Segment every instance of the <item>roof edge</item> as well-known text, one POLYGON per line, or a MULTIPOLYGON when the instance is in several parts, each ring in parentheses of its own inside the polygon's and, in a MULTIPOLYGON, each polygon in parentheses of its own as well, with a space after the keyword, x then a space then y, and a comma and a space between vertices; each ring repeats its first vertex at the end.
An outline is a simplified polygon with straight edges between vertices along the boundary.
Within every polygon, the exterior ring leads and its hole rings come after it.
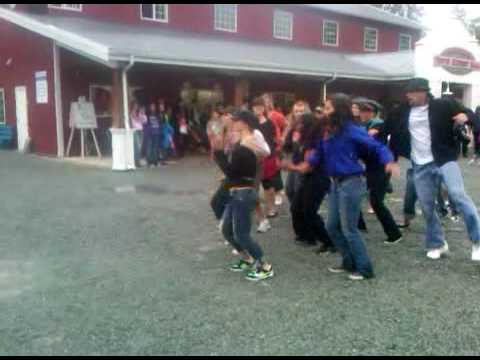
POLYGON ((109 48, 103 45, 83 37, 58 28, 52 25, 44 24, 26 15, 20 14, 18 12, 5 9, 0 7, 0 18, 6 21, 53 40, 60 45, 86 54, 102 62, 109 62, 109 48))

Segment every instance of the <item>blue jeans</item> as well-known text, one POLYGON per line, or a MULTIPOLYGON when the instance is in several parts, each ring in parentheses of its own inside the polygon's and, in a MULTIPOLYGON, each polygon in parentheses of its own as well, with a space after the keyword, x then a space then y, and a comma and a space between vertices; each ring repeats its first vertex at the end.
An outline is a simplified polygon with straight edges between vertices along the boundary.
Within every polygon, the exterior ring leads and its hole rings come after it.
POLYGON ((142 146, 143 140, 143 130, 136 130, 134 133, 134 157, 136 166, 139 167, 140 163, 142 146))
POLYGON ((358 228, 362 199, 367 193, 365 180, 361 177, 353 177, 340 183, 332 182, 331 189, 328 198, 328 212, 327 231, 335 246, 342 256, 343 266, 346 270, 353 272, 358 272, 366 277, 373 277, 373 267, 364 242, 358 228))
POLYGON ((146 142, 146 154, 147 160, 149 165, 158 165, 159 159, 160 144, 160 140, 158 135, 151 135, 147 137, 146 142))
POLYGON ((241 189, 237 190, 231 190, 231 197, 223 215, 223 226, 222 231, 225 238, 238 252, 246 252, 256 260, 261 261, 263 257, 263 252, 260 246, 255 242, 251 236, 252 218, 253 212, 256 206, 257 198, 257 192, 253 189, 241 189))
POLYGON ((480 243, 480 219, 475 205, 469 196, 465 193, 464 183, 460 168, 457 162, 451 161, 440 167, 433 163, 430 163, 422 166, 414 165, 414 175, 415 185, 420 204, 426 221, 426 249, 434 249, 442 247, 445 242, 444 235, 438 215, 435 209, 435 200, 440 179, 444 182, 450 197, 458 211, 463 215, 464 220, 470 239, 474 243, 480 243))

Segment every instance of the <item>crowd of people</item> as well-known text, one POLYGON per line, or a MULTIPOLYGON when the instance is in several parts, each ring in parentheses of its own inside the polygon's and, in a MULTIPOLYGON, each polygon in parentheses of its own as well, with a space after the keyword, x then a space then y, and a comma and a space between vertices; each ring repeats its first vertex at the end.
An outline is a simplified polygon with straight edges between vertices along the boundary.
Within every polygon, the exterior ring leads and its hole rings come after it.
POLYGON ((315 251, 337 253, 340 257, 340 264, 327 269, 333 273, 347 273, 349 280, 363 280, 375 277, 373 261, 369 257, 363 236, 368 233, 362 213, 362 200, 368 195, 371 212, 375 214, 385 233, 385 244, 392 245, 402 240, 402 229, 408 227, 415 214, 415 204, 418 199, 426 223, 425 244, 427 258, 436 260, 448 253, 449 247, 445 239, 439 218, 447 215, 450 210, 453 217, 462 216, 472 243, 472 260, 480 262, 480 220, 477 209, 465 190, 461 171, 457 161, 466 140, 475 141, 475 162, 480 152, 480 108, 474 113, 452 98, 435 99, 431 96, 428 81, 419 77, 410 81, 406 90, 406 102, 385 111, 377 101, 366 98, 351 98, 344 94, 334 94, 312 112, 308 103, 302 100, 296 101, 289 115, 285 116, 275 108, 271 97, 265 94, 238 108, 217 106, 207 127, 212 159, 216 161, 224 176, 210 204, 219 223, 219 229, 240 259, 229 268, 233 271, 244 273, 247 279, 255 281, 268 279, 274 276, 273 266, 252 234, 255 213, 259 233, 268 232, 272 226, 271 220, 277 216, 285 193, 290 206, 291 221, 296 244, 307 247, 321 246, 315 251), (407 158, 412 166, 407 172, 403 223, 398 225, 385 202, 386 193, 392 193, 391 176, 400 176, 399 157, 407 158), (318 211, 325 199, 327 203, 328 217, 326 223, 318 211))

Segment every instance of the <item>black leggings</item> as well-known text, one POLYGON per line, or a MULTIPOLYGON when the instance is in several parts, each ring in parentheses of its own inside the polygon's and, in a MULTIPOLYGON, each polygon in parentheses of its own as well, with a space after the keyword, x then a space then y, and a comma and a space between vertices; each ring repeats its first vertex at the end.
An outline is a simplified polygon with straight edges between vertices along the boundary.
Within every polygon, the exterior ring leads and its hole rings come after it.
POLYGON ((326 230, 324 220, 318 213, 320 207, 329 190, 330 184, 330 180, 326 177, 311 175, 307 175, 303 177, 302 184, 295 193, 291 206, 292 222, 295 233, 298 238, 308 243, 314 244, 318 240, 326 245, 332 245, 331 240, 326 230))

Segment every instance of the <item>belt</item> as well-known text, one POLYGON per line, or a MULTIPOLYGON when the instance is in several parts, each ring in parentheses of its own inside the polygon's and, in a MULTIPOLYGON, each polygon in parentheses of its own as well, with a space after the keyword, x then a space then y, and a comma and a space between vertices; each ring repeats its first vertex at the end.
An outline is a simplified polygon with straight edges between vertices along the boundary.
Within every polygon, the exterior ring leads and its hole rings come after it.
POLYGON ((230 193, 234 193, 235 191, 250 190, 255 190, 255 188, 253 187, 234 187, 229 189, 230 193))
POLYGON ((360 174, 357 174, 353 175, 339 176, 331 177, 331 179, 332 181, 337 184, 340 184, 347 180, 355 178, 360 178, 361 176, 360 174))

